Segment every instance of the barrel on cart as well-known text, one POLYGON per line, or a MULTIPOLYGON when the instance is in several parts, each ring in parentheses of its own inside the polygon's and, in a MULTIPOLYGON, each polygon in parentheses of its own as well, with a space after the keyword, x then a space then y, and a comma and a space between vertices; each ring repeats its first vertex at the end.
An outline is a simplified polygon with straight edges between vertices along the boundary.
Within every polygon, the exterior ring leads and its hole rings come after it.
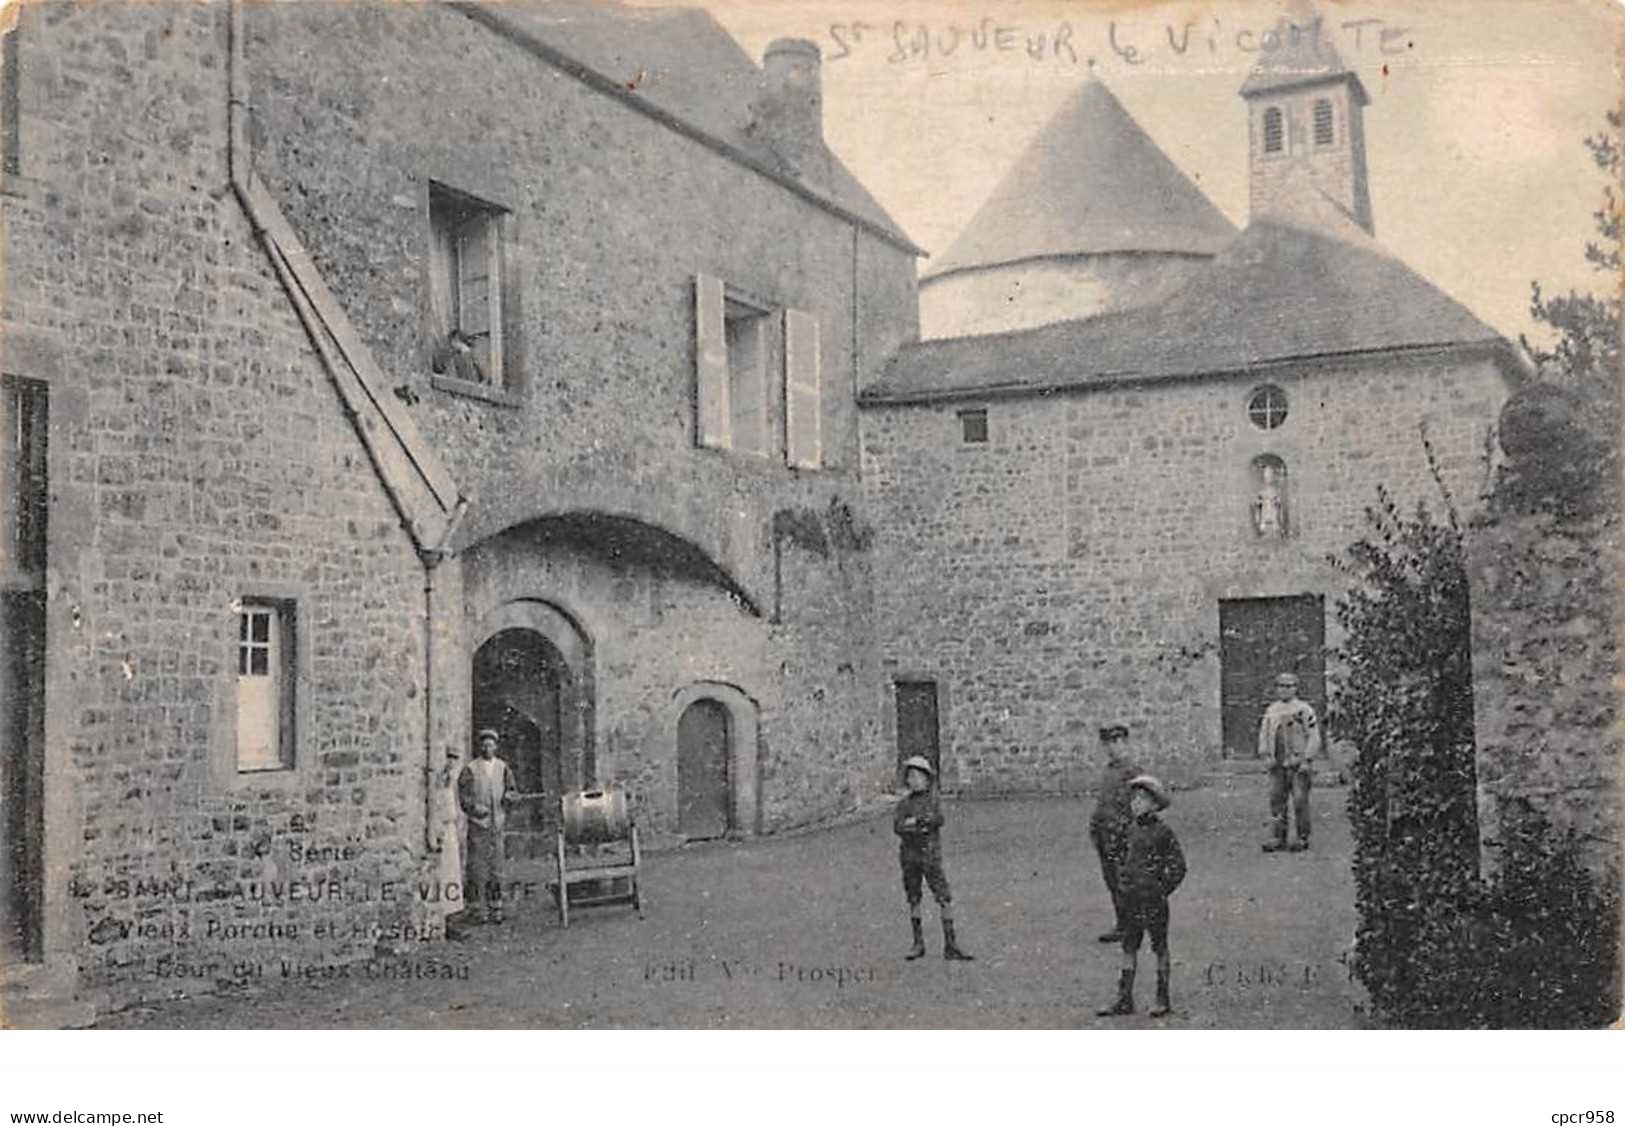
POLYGON ((566 793, 562 798, 560 822, 556 839, 556 896, 561 926, 569 926, 570 908, 628 903, 642 916, 639 880, 641 857, 636 824, 630 816, 626 793, 616 787, 566 793))

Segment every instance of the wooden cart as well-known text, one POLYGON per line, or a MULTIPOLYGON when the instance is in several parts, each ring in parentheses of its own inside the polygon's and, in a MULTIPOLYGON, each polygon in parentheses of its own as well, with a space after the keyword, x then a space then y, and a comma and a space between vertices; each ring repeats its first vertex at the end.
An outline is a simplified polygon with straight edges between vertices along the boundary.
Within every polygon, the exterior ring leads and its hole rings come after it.
POLYGON ((556 838, 555 894, 561 926, 569 926, 571 906, 580 907, 629 903, 641 918, 642 906, 639 882, 641 858, 637 827, 628 814, 625 792, 613 788, 565 793, 561 802, 561 816, 556 838))

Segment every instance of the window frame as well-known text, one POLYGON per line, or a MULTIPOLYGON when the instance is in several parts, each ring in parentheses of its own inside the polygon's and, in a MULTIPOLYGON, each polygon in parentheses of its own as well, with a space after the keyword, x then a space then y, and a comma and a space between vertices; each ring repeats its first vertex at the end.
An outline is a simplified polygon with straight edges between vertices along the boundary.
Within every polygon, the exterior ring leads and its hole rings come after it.
POLYGON ((765 459, 775 458, 771 378, 775 350, 772 330, 774 309, 769 303, 723 283, 723 341, 728 381, 729 428, 727 449, 738 454, 765 459), (754 354, 749 371, 742 371, 742 356, 734 338, 736 325, 748 325, 754 354), (742 445, 741 421, 748 421, 755 427, 757 441, 752 445, 742 445))
POLYGON ((19 50, 21 5, 17 5, 0 18, 8 25, 0 27, 0 177, 16 177, 21 175, 21 132, 19 50))
POLYGON ((1336 114, 1335 108, 1330 98, 1316 98, 1311 106, 1311 139, 1312 147, 1317 150, 1335 147, 1337 143, 1336 114), (1321 140, 1322 132, 1321 127, 1323 118, 1324 110, 1325 140, 1321 140))
POLYGON ((1285 391, 1280 385, 1272 382, 1266 382, 1255 386, 1247 394, 1243 408, 1254 429, 1269 433, 1280 429, 1290 415, 1290 400, 1285 391), (1272 397, 1278 400, 1278 404, 1269 401, 1272 397), (1261 397, 1266 401, 1260 405, 1261 397))
POLYGON ((261 582, 242 586, 221 620, 219 677, 214 716, 211 722, 211 778, 215 791, 228 793, 248 789, 291 791, 309 784, 316 777, 317 765, 311 733, 311 631, 306 624, 314 619, 308 587, 300 582, 261 582), (242 611, 261 605, 278 608, 285 626, 281 658, 284 680, 280 695, 284 763, 281 767, 240 769, 239 757, 238 664, 242 611))
POLYGON ((271 774, 295 771, 298 763, 298 681, 296 670, 299 631, 296 606, 292 600, 251 595, 239 598, 237 608, 239 630, 236 645, 236 738, 233 744, 234 768, 239 775, 271 774), (262 678, 270 681, 271 694, 275 696, 276 745, 271 765, 245 765, 243 752, 244 680, 262 678), (259 620, 267 623, 264 640, 256 636, 254 626, 259 620), (264 673, 256 672, 254 658, 264 655, 264 673))
POLYGON ((985 407, 968 407, 956 411, 956 417, 960 424, 960 446, 978 446, 990 444, 989 410, 985 407), (972 437, 972 427, 979 422, 980 426, 980 437, 972 437))
POLYGON ((508 406, 518 406, 520 369, 518 361, 514 271, 512 267, 513 216, 510 208, 431 178, 426 182, 428 255, 426 277, 428 341, 427 346, 433 388, 508 406), (478 221, 485 242, 488 327, 484 333, 493 371, 484 381, 469 379, 456 373, 454 359, 447 356, 453 332, 469 340, 463 328, 463 233, 478 221))
POLYGON ((40 588, 46 568, 49 535, 50 389, 49 382, 0 372, 0 457, 8 462, 0 478, 7 493, 0 497, 0 584, 7 588, 40 588))
POLYGON ((1280 157, 1287 155, 1287 117, 1285 107, 1278 105, 1270 105, 1263 110, 1260 120, 1260 151, 1264 157, 1280 157), (1270 146, 1271 133, 1270 124, 1272 115, 1277 123, 1275 148, 1270 146))

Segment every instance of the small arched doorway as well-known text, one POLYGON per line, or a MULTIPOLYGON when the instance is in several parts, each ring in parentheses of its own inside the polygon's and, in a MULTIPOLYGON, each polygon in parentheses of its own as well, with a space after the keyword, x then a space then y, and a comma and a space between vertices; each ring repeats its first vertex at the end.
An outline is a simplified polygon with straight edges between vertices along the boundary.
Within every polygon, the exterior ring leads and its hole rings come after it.
POLYGON ((709 839, 725 835, 731 827, 732 799, 729 766, 732 742, 728 709, 714 698, 700 698, 688 705, 679 718, 677 739, 678 831, 690 840, 709 839))
POLYGON ((564 787, 562 685, 570 673, 561 653, 545 636, 528 628, 517 627, 502 629, 480 645, 473 658, 473 708, 469 747, 475 747, 474 733, 483 728, 496 728, 501 738, 499 755, 510 765, 521 794, 530 795, 509 812, 507 842, 510 855, 525 857, 545 854, 546 840, 556 822, 559 797, 564 787))

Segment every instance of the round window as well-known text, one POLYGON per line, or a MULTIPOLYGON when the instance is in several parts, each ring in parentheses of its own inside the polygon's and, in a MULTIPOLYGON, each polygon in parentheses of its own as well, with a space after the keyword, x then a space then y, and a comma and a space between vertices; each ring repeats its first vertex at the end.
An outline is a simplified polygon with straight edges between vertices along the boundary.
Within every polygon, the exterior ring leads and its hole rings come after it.
POLYGON ((1282 389, 1272 384, 1266 384, 1256 389, 1248 399, 1247 412, 1252 423, 1260 429, 1272 430, 1278 427, 1285 421, 1288 411, 1286 395, 1282 389))

